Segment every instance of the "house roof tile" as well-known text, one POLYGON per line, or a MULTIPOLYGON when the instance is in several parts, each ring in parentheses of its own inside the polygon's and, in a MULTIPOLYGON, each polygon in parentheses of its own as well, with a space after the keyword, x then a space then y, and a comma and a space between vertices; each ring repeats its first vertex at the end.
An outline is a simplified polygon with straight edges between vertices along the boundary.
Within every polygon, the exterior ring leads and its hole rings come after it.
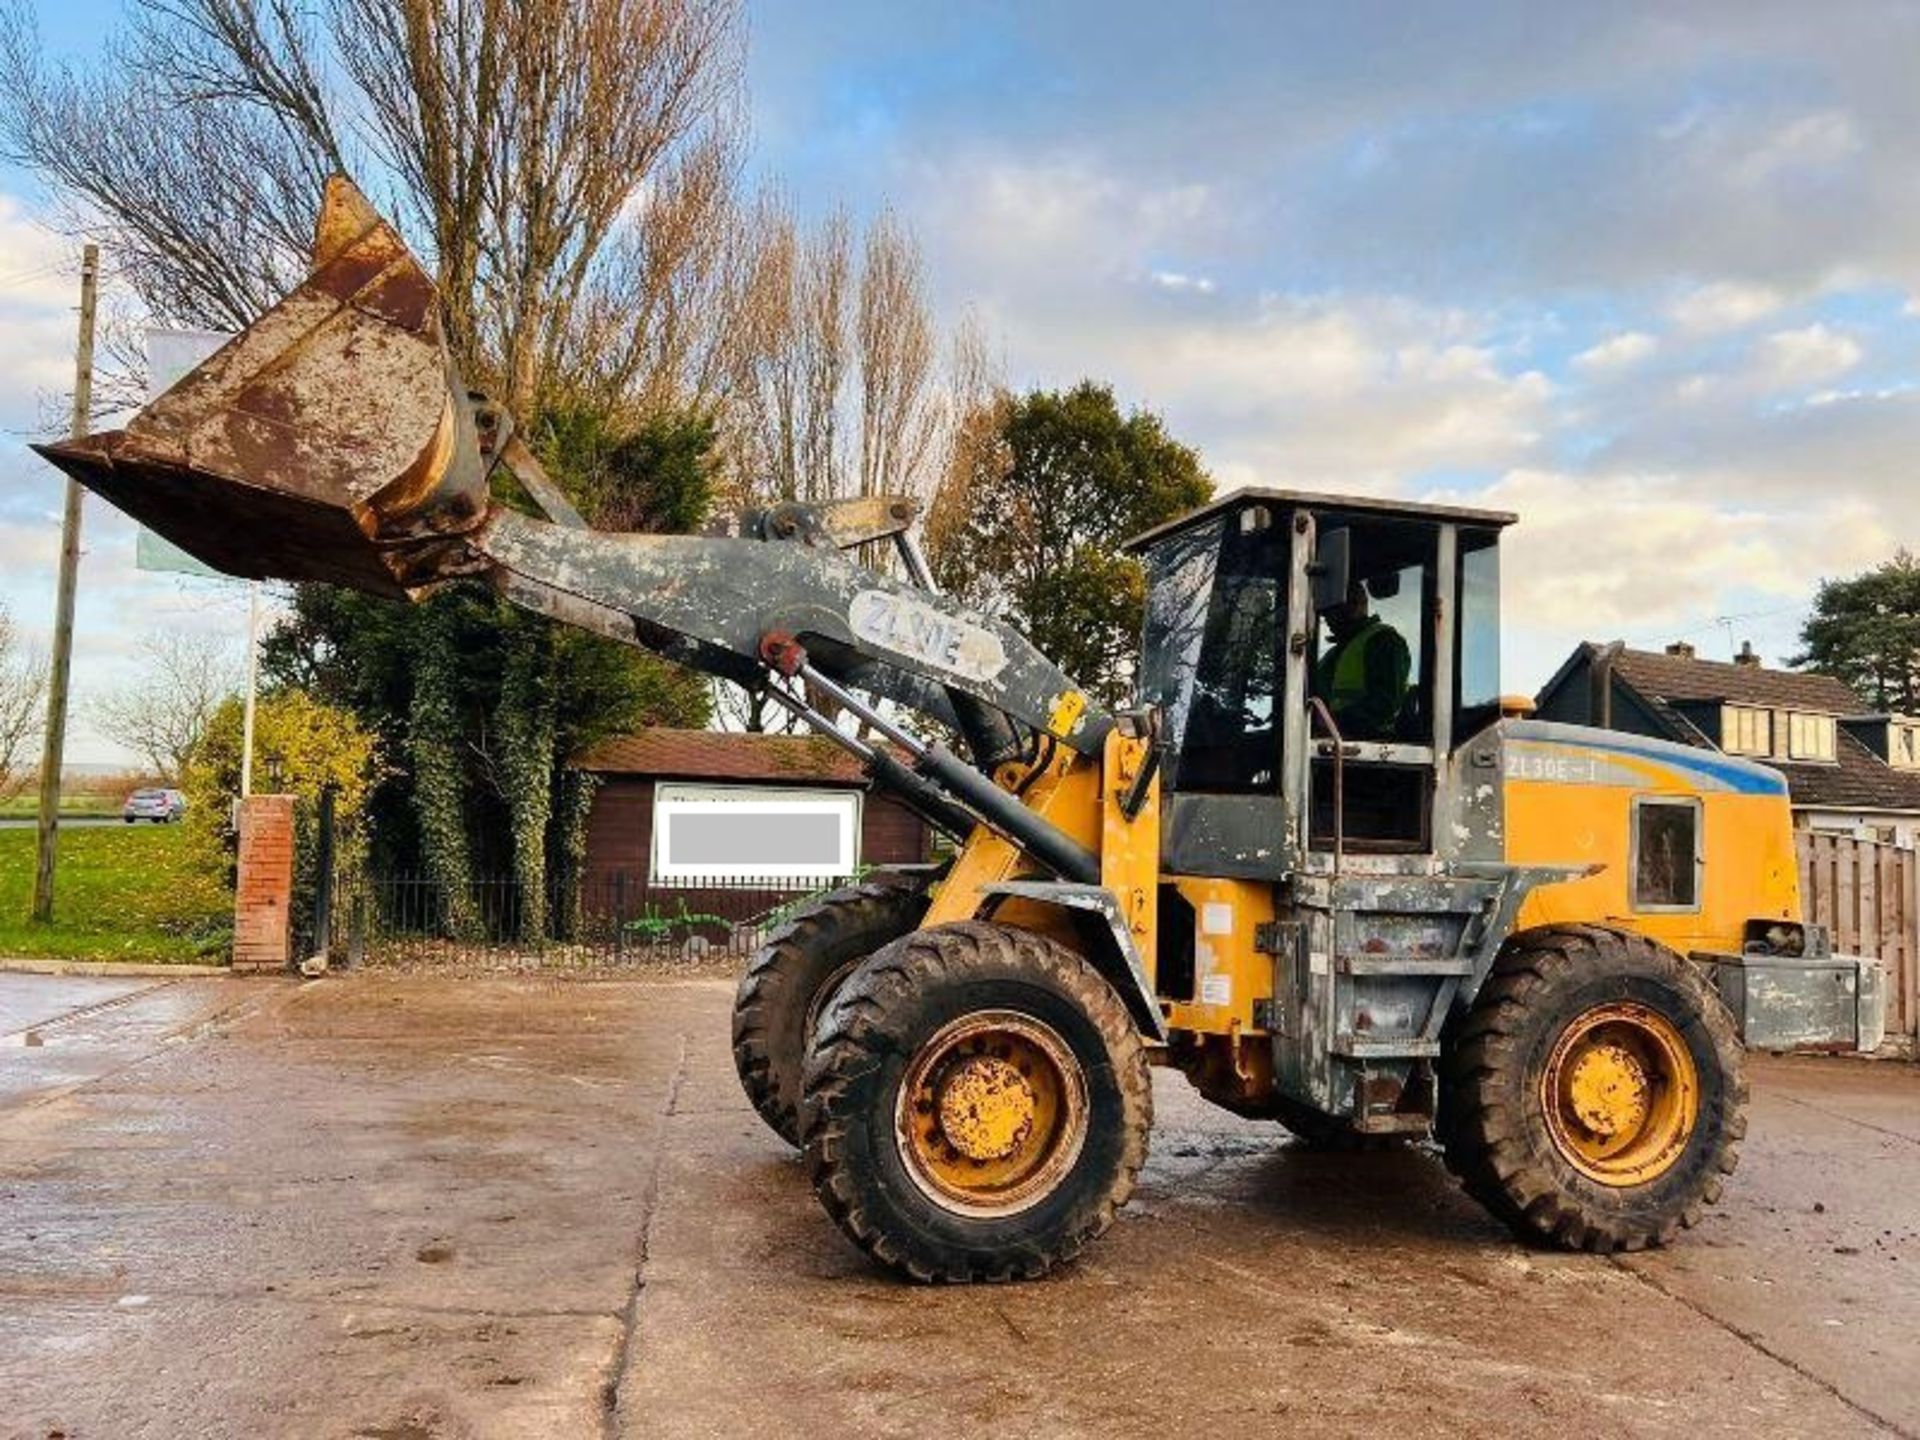
POLYGON ((1793 804, 1826 808, 1920 811, 1920 773, 1889 766, 1851 734, 1841 728, 1836 741, 1836 764, 1779 763, 1775 766, 1786 776, 1793 804))
MULTIPOLYGON (((1708 749, 1714 744, 1673 702, 1710 701, 1846 716, 1859 716, 1867 709, 1849 687, 1834 677, 1625 649, 1615 659, 1615 675, 1643 697, 1676 739, 1708 749)), ((1767 762, 1787 778, 1792 804, 1820 808, 1920 811, 1920 773, 1893 768, 1842 727, 1837 727, 1835 763, 1767 762)))
POLYGON ((578 769, 604 774, 641 775, 680 779, 843 785, 859 785, 866 781, 858 761, 834 743, 819 736, 747 734, 655 727, 634 734, 607 740, 573 757, 578 769))
POLYGON ((1719 701, 1850 716, 1860 714, 1867 708, 1845 683, 1831 676, 1627 649, 1617 654, 1614 672, 1642 693, 1669 701, 1719 701))

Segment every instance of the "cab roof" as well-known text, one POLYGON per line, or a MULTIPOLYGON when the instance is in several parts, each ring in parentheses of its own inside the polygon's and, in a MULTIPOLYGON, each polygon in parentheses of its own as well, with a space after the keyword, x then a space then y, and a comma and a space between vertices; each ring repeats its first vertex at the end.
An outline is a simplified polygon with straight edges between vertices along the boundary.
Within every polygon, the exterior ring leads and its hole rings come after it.
POLYGON ((1510 512, 1451 505, 1413 502, 1395 499, 1253 487, 1232 491, 1211 503, 1129 539, 1122 548, 1133 553, 1142 550, 1172 534, 1250 502, 1263 502, 1280 509, 1344 513, 1357 511, 1377 518, 1472 524, 1499 528, 1516 523, 1519 516, 1510 512))

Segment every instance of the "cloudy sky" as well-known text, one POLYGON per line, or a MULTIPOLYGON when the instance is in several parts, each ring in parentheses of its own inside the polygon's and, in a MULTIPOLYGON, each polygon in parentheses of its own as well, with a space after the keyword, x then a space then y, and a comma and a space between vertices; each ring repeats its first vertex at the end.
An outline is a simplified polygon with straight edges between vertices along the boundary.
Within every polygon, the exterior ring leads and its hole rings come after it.
MULTIPOLYGON (((1920 442, 1920 4, 1331 5, 764 0, 750 4, 755 163, 807 206, 895 207, 927 248, 943 314, 978 313, 1016 385, 1104 378, 1200 449, 1217 480, 1468 500, 1520 511, 1507 556, 1507 689, 1533 690, 1578 638, 1688 639, 1714 655, 1750 637, 1770 660, 1788 654, 1813 585, 1920 542, 1911 496, 1920 442)), ((12 438, 65 383, 72 281, 30 221, 24 183, 0 173, 0 594, 31 624, 50 608, 53 485, 20 460, 12 438)), ((83 683, 101 683, 146 624, 237 625, 243 609, 210 586, 135 578, 126 531, 92 509, 79 665, 83 683)))

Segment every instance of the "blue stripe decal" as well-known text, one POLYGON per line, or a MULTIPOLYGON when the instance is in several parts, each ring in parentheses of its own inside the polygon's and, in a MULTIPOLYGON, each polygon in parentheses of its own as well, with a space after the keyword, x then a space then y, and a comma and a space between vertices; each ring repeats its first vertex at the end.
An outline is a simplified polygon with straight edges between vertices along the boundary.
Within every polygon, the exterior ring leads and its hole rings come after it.
POLYGON ((1764 795, 1787 795, 1788 787, 1785 777, 1772 769, 1693 748, 1657 742, 1652 746, 1642 746, 1608 740, 1585 740, 1573 741, 1540 737, 1546 743, 1613 752, 1648 761, 1696 771, 1709 776, 1738 793, 1764 795))

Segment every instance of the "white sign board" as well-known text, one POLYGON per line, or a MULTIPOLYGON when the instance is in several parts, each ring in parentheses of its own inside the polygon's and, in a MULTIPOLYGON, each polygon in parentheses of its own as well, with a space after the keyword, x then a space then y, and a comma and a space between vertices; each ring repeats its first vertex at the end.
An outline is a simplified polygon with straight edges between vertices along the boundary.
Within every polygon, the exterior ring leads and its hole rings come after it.
MULTIPOLYGON (((149 402, 170 388, 228 341, 230 336, 214 332, 149 328, 146 333, 148 381, 147 394, 149 402)), ((141 526, 136 536, 136 567, 141 570, 171 572, 217 578, 228 578, 157 534, 141 526)))

